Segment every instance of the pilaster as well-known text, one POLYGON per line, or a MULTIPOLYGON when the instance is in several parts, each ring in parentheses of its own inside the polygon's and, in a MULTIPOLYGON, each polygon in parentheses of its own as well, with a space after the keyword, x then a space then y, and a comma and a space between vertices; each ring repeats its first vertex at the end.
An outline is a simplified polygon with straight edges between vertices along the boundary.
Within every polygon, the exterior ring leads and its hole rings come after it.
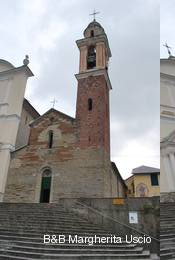
POLYGON ((30 70, 26 65, 16 68, 8 62, 0 59, 0 201, 3 201, 4 194, 10 161, 10 153, 15 150, 15 145, 20 118, 24 96, 27 81, 28 77, 33 76, 33 74, 30 70))

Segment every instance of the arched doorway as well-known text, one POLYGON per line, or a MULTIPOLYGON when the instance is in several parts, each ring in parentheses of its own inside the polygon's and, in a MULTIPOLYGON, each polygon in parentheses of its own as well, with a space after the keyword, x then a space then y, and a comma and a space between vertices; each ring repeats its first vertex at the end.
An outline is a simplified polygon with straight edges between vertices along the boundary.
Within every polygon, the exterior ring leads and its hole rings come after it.
POLYGON ((45 169, 42 174, 41 186, 40 199, 40 203, 49 203, 50 199, 51 182, 51 170, 49 169, 45 169))

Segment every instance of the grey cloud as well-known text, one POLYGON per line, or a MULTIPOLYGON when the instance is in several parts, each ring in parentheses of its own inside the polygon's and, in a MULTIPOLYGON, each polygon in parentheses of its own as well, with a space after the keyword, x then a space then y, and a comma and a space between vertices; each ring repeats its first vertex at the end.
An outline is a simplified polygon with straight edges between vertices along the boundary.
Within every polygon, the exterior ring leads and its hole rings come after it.
MULTIPOLYGON (((21 65, 24 54, 29 53, 31 57, 31 61, 30 66, 36 76, 29 83, 28 87, 31 91, 27 91, 27 96, 41 113, 50 108, 51 97, 55 97, 58 101, 56 108, 64 112, 73 116, 75 115, 75 110, 77 83, 74 74, 78 73, 79 61, 79 51, 74 41, 83 37, 83 31, 91 20, 89 14, 95 8, 102 13, 98 15, 97 19, 102 25, 107 33, 113 56, 110 63, 110 76, 113 88, 111 92, 111 127, 116 123, 122 125, 122 132, 111 128, 112 155, 120 154, 120 151, 130 140, 135 138, 141 145, 142 141, 141 137, 147 135, 152 128, 159 136, 159 22, 159 6, 158 1, 151 0, 147 1, 143 0, 124 1, 120 0, 115 1, 111 0, 91 1, 86 0, 58 1, 54 0, 42 1, 42 8, 37 17, 37 7, 35 11, 27 7, 33 6, 35 1, 26 2, 24 1, 6 1, 1 1, 2 19, 5 23, 0 25, 0 33, 4 35, 0 42, 1 58, 7 59, 17 65, 21 65), (55 24, 55 34, 61 25, 66 26, 58 38, 53 40, 53 46, 48 49, 39 44, 38 38, 51 24, 55 24), (42 103, 42 107, 38 106, 42 103)), ((154 146, 155 153, 159 152, 159 143, 156 139, 154 146)))

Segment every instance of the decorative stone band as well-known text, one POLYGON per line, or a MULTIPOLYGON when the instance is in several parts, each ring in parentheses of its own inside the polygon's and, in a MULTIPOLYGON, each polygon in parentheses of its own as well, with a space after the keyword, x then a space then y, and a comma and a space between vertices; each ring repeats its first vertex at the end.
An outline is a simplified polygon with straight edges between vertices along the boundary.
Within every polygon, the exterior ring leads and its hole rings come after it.
POLYGON ((21 117, 16 114, 7 115, 3 114, 1 115, 0 116, 0 121, 5 119, 8 120, 14 120, 20 122, 21 117))
POLYGON ((5 106, 10 105, 6 102, 3 102, 2 104, 0 101, 0 106, 5 106))
POLYGON ((5 76, 20 72, 22 71, 26 73, 25 74, 29 77, 34 76, 34 75, 28 66, 24 65, 16 68, 12 68, 12 69, 0 72, 0 78, 5 76))
POLYGON ((5 150, 10 150, 12 153, 15 149, 15 146, 9 143, 0 143, 0 151, 5 150))
POLYGON ((164 73, 161 72, 160 74, 161 80, 162 82, 164 78, 167 82, 168 78, 173 85, 175 84, 174 79, 175 81, 175 76, 173 75, 168 74, 164 73))
POLYGON ((174 123, 175 119, 175 114, 174 112, 172 116, 172 113, 171 115, 166 113, 166 111, 163 115, 162 113, 160 117, 161 121, 166 121, 168 123, 174 123))
POLYGON ((110 91, 110 89, 112 89, 111 83, 109 78, 108 73, 106 69, 95 69, 97 68, 89 70, 88 71, 79 73, 80 74, 75 74, 76 79, 78 80, 84 78, 86 78, 90 76, 95 76, 104 75, 105 79, 106 79, 107 85, 110 91))

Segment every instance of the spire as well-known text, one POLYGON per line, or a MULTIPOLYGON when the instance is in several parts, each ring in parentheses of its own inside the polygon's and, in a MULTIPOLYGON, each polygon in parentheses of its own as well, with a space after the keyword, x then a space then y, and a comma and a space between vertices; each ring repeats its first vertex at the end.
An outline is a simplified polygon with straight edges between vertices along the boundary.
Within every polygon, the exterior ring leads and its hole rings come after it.
POLYGON ((96 12, 95 8, 94 10, 95 11, 91 14, 88 15, 93 15, 94 18, 93 21, 96 21, 95 16, 101 12, 96 12))
POLYGON ((167 42, 164 44, 163 45, 165 48, 166 46, 169 56, 171 56, 171 52, 170 49, 173 49, 169 46, 168 46, 167 42))
POLYGON ((101 35, 103 34, 104 36, 105 34, 104 28, 101 26, 101 24, 95 20, 93 20, 93 21, 89 23, 87 27, 84 31, 84 37, 86 38, 90 37, 90 33, 93 29, 94 33, 94 36, 101 35))

